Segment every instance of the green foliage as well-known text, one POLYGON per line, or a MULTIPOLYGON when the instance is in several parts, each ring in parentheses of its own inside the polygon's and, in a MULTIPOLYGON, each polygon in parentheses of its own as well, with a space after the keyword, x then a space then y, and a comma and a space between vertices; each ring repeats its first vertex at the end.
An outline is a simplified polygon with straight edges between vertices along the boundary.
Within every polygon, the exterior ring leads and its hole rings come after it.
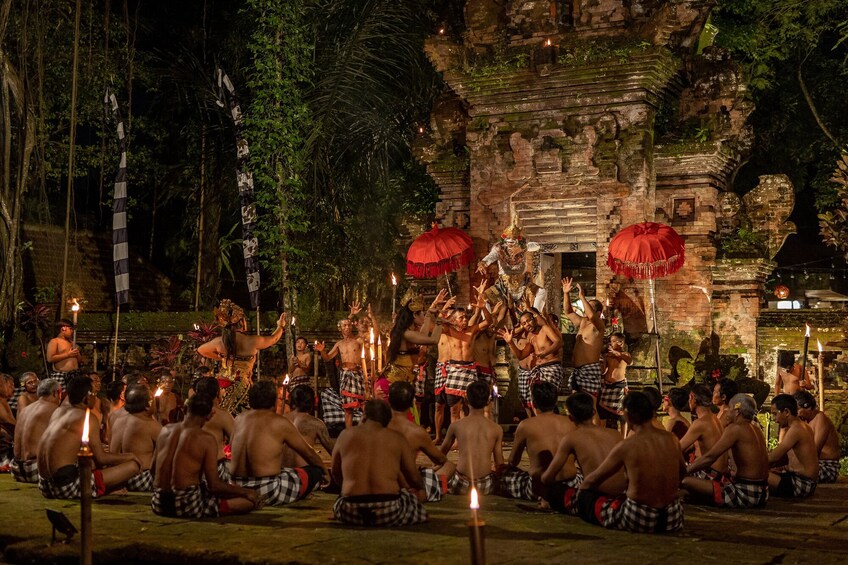
POLYGON ((819 224, 823 239, 825 243, 835 248, 848 258, 848 154, 843 154, 831 179, 835 188, 836 205, 830 210, 819 215, 819 224))
POLYGON ((720 249, 723 257, 738 258, 757 258, 765 256, 767 243, 764 236, 746 227, 740 227, 738 230, 720 240, 720 249))

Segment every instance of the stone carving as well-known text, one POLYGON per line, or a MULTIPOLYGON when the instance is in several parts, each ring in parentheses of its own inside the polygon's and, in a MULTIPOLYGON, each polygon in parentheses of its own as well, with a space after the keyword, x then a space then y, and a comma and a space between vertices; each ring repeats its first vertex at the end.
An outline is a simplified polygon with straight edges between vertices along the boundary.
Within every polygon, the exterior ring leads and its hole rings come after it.
POLYGON ((506 8, 507 0, 467 0, 465 7, 465 22, 467 27, 465 35, 465 44, 477 51, 485 51, 485 46, 496 45, 504 39, 507 19, 506 14, 506 8))
POLYGON ((796 232, 794 223, 787 220, 794 206, 794 191, 792 183, 786 175, 762 175, 760 179, 760 183, 751 191, 743 197, 746 214, 751 223, 751 227, 754 232, 765 236, 767 244, 768 258, 774 258, 788 236, 796 232))

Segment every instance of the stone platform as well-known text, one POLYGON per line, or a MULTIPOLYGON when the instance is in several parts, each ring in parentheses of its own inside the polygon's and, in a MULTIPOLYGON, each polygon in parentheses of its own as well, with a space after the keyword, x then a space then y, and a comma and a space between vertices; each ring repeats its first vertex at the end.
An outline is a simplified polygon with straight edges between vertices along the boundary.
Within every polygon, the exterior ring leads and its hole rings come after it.
MULTIPOLYGON (((110 495, 93 503, 94 563, 256 564, 261 563, 468 563, 468 497, 447 496, 442 502, 427 505, 431 522, 420 526, 393 529, 369 530, 343 527, 330 519, 334 496, 320 493, 287 508, 265 508, 247 516, 190 521, 158 517, 149 510, 149 494, 110 495)), ((554 562, 591 563, 719 563, 750 564, 789 563, 842 564, 848 560, 848 482, 842 477, 840 484, 820 486, 815 496, 804 501, 771 500, 765 509, 747 512, 729 511, 686 505, 686 525, 683 533, 667 535, 628 534, 591 526, 576 518, 532 511, 513 500, 492 496, 482 497, 481 517, 485 520, 489 564, 554 562)), ((79 503, 43 499, 35 486, 15 483, 9 475, 0 475, 0 561, 11 563, 78 563, 79 539, 76 535, 70 543, 50 546, 51 528, 44 509, 62 510, 75 525, 79 526, 79 503)))

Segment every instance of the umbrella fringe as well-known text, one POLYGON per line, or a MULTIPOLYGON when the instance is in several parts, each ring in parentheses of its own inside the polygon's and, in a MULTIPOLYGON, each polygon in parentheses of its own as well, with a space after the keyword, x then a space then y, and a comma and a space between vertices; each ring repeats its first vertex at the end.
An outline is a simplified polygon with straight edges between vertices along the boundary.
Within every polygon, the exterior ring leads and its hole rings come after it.
POLYGON ((457 270, 473 261, 474 257, 473 249, 469 248, 459 254, 442 260, 437 263, 415 263, 407 260, 406 273, 415 278, 434 278, 457 270))
POLYGON ((655 279, 664 277, 674 273, 681 268, 684 263, 685 258, 685 254, 682 249, 680 254, 671 257, 663 260, 650 263, 641 263, 622 261, 608 255, 607 265, 617 274, 636 279, 655 279))

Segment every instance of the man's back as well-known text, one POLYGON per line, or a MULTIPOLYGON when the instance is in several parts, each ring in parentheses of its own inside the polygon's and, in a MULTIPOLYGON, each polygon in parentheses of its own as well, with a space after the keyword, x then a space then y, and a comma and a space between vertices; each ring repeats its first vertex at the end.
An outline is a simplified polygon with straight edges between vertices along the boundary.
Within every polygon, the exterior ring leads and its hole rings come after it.
MULTIPOLYGON (((622 441, 621 434, 616 430, 602 427, 589 423, 577 427, 575 431, 569 434, 563 439, 563 443, 568 444, 573 452, 584 476, 592 472, 600 466, 609 454, 612 449, 622 441)), ((627 485, 627 478, 623 470, 619 470, 618 472, 598 485, 597 490, 607 494, 618 494, 624 491, 627 485)))
POLYGON ((648 423, 642 426, 637 432, 630 435, 623 441, 621 446, 624 450, 624 464, 628 479, 627 497, 635 501, 656 508, 664 507, 674 501, 677 496, 683 463, 681 450, 677 438, 669 432, 655 428, 648 423))
POLYGON ((769 472, 768 454, 765 440, 759 426, 750 421, 746 423, 730 423, 723 433, 730 434, 734 441, 731 451, 736 469, 736 477, 757 481, 765 480, 768 476, 769 472))
POLYGON ((426 455, 435 463, 440 463, 444 461, 444 456, 435 445, 427 432, 418 425, 408 420, 405 413, 395 412, 387 428, 398 432, 403 436, 415 456, 421 451, 426 455))
MULTIPOLYGON (((324 422, 308 413, 296 411, 286 415, 309 446, 315 448, 318 444, 323 445, 326 450, 328 455, 332 453, 333 445, 333 441, 329 436, 328 431, 324 422)), ((309 463, 292 449, 288 448, 284 451, 283 460, 283 467, 297 467, 306 465, 309 463)))
POLYGON ((142 470, 150 469, 156 440, 163 427, 148 414, 143 412, 135 414, 130 414, 124 420, 124 424, 121 445, 113 452, 120 453, 133 453, 142 462, 142 470))
POLYGON ((292 434, 299 435, 293 424, 286 418, 270 410, 252 410, 241 413, 236 419, 231 443, 232 449, 232 459, 229 470, 233 476, 244 477, 267 477, 279 474, 282 467, 282 454, 285 443, 291 439, 292 434))
MULTIPOLYGON (((687 436, 697 438, 695 439, 697 457, 706 453, 718 442, 723 432, 723 429, 716 416, 710 412, 704 414, 703 412, 692 424, 681 442, 686 441, 687 436)), ((720 456, 711 466, 716 470, 722 472, 726 471, 728 457, 726 453, 720 456)))
POLYGON ((398 432, 376 424, 367 428, 362 425, 344 430, 337 440, 334 452, 334 462, 337 456, 341 458, 341 471, 343 479, 342 496, 385 494, 395 495, 399 492, 400 486, 398 479, 402 472, 402 463, 405 451, 411 459, 404 436, 398 432))
POLYGON ((223 448, 226 441, 230 441, 233 433, 234 425, 234 418, 226 411, 217 407, 212 416, 202 428, 215 437, 218 448, 217 455, 217 459, 220 460, 224 458, 224 453, 223 448))
MULTIPOLYGON (((54 411, 46 428, 39 444, 38 455, 38 462, 39 474, 43 477, 52 477, 53 472, 64 466, 76 464, 78 451, 79 451, 85 415, 84 410, 65 404, 54 411)), ((91 419, 91 429, 96 430, 96 419, 91 419)))
MULTIPOLYGON (((493 454, 500 448, 503 434, 502 428, 484 416, 481 411, 473 413, 459 421, 451 424, 459 446, 459 457, 456 470, 471 479, 477 479, 483 477, 492 471, 493 463, 493 454)), ((450 436, 450 429, 447 435, 450 436)))
POLYGON ((214 440, 213 436, 201 428, 184 426, 184 424, 173 424, 164 427, 157 440, 158 447, 154 464, 155 468, 154 487, 166 490, 174 490, 183 489, 199 484, 205 459, 212 450, 214 440))
POLYGON ((536 417, 523 420, 516 431, 516 443, 521 440, 525 441, 530 465, 530 473, 540 472, 544 470, 552 459, 563 437, 567 434, 575 430, 575 426, 568 417, 549 412, 539 413, 536 417))
POLYGON ((40 399, 19 413, 16 429, 15 447, 16 457, 21 460, 29 460, 37 457, 39 443, 47 428, 52 415, 57 408, 56 404, 43 399, 40 399))
POLYGON ((825 460, 835 460, 839 459, 840 454, 838 433, 833 423, 827 415, 819 410, 809 424, 813 432, 820 459, 825 460))

